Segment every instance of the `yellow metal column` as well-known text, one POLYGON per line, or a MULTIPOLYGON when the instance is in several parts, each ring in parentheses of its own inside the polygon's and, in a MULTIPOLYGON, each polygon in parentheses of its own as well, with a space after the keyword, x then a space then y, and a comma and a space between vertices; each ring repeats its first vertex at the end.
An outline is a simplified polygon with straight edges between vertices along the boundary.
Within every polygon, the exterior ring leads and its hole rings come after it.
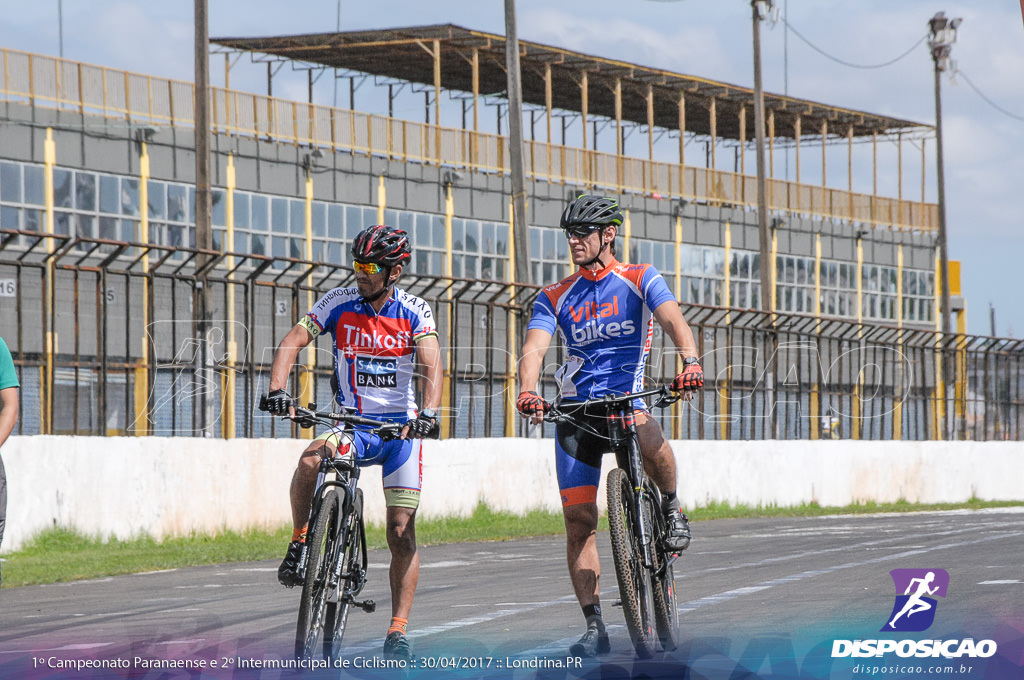
MULTIPOLYGON (((142 322, 143 334, 141 335, 140 360, 133 372, 133 414, 134 432, 136 436, 145 436, 150 434, 148 405, 149 387, 149 327, 151 311, 149 307, 149 265, 148 248, 142 254, 141 265, 143 274, 142 313, 142 322)), ((150 161, 147 142, 140 142, 139 200, 140 210, 140 230, 139 239, 144 244, 149 244, 148 185, 150 174, 150 161)))
POLYGON ((682 199, 686 194, 685 167, 685 138, 686 118, 685 95, 683 92, 679 92, 678 99, 678 118, 679 140, 679 174, 680 178, 679 183, 679 195, 682 199))
MULTIPOLYGON (((821 234, 817 233, 815 240, 814 315, 818 321, 817 327, 820 331, 821 307, 821 234)), ((820 439, 820 405, 819 382, 817 380, 811 385, 809 410, 811 415, 810 426, 810 439, 815 440, 820 439)), ((820 355, 816 354, 816 355, 820 363, 820 355)), ((820 364, 817 370, 821 370, 820 364)))
POLYGON ((436 39, 433 42, 433 80, 435 99, 434 106, 435 156, 436 165, 440 165, 442 160, 441 139, 440 103, 441 95, 441 54, 440 41, 436 39))
MULTIPOLYGON (((966 301, 962 309, 956 312, 956 332, 958 336, 956 344, 954 383, 954 392, 955 416, 960 423, 964 423, 966 419, 966 396, 967 392, 966 353, 966 301)), ((949 260, 948 267, 951 297, 961 297, 961 262, 957 260, 949 260)), ((965 439, 966 432, 960 431, 958 439, 965 439)))
MULTIPOLYGON (((386 207, 386 192, 385 177, 381 175, 378 182, 377 203, 377 224, 384 224, 385 220, 384 215, 386 207)), ((398 225, 390 225, 394 227, 398 225)))
MULTIPOLYGON (((674 269, 675 276, 674 291, 677 302, 682 300, 682 282, 681 249, 683 240, 682 231, 682 220, 681 211, 676 215, 674 235, 675 256, 674 269)), ((682 404, 678 400, 672 407, 672 438, 679 439, 682 434, 682 426, 681 422, 682 404)), ((676 369, 678 375, 682 365, 682 357, 677 354, 676 369)))
MULTIPOLYGON (((729 385, 731 385, 731 367, 727 363, 725 385, 718 388, 719 398, 719 413, 720 429, 719 438, 724 441, 729 438, 728 428, 729 424, 728 419, 730 411, 729 392, 729 385)), ((731 279, 730 263, 731 251, 731 222, 727 220, 724 226, 724 258, 725 262, 724 275, 723 306, 727 308, 731 307, 731 293, 730 289, 731 279)), ((727 312, 725 319, 726 326, 731 325, 731 313, 727 312)))
MULTIPOLYGON (((315 344, 304 349, 304 369, 299 377, 299 391, 298 400, 304 405, 315 401, 314 382, 315 358, 315 344)), ((312 210, 314 187, 311 169, 306 169, 305 188, 304 232, 305 236, 304 256, 307 261, 311 261, 313 257, 312 210)), ((314 302, 313 290, 307 290, 306 295, 306 310, 311 309, 314 302)), ((302 428, 302 437, 307 438, 312 437, 314 430, 310 428, 302 428)), ((299 310, 301 314, 303 310, 299 310)))
MULTIPOLYGON (((899 244, 897 251, 897 274, 896 289, 897 293, 896 308, 896 316, 898 332, 897 340, 900 351, 900 359, 897 363, 896 373, 897 377, 896 383, 901 390, 905 381, 903 356, 902 352, 903 344, 903 276, 904 262, 903 245, 899 244)), ((894 404, 893 417, 893 430, 892 439, 897 440, 902 440, 902 424, 903 406, 902 393, 898 393, 894 404)))
MULTIPOLYGON (((228 371, 223 372, 223 388, 224 400, 223 435, 227 440, 237 437, 237 422, 235 405, 237 396, 237 385, 236 378, 238 362, 238 343, 235 320, 236 304, 234 276, 235 258, 229 254, 226 258, 226 265, 230 273, 227 285, 226 306, 227 342, 227 351, 228 371)), ((225 250, 230 253, 235 252, 234 196, 237 180, 233 154, 229 153, 227 158, 226 171, 225 204, 226 239, 225 250)))
MULTIPOLYGON (((516 433, 516 425, 518 418, 515 403, 517 397, 516 388, 518 361, 515 349, 518 345, 517 328, 517 314, 510 310, 507 327, 507 374, 505 390, 504 409, 505 437, 514 437, 516 433)), ((514 284, 515 270, 515 248, 508 248, 509 264, 507 279, 510 292, 510 308, 515 306, 517 297, 517 290, 514 284)), ((513 209, 511 199, 509 203, 508 244, 513 243, 514 234, 513 221, 513 209)))
MULTIPOLYGON (((776 312, 778 308, 777 293, 777 262, 778 244, 777 231, 772 228, 771 251, 771 260, 767 265, 769 268, 771 290, 766 293, 770 296, 773 324, 776 317, 776 312)), ((764 293, 766 292, 762 291, 762 301, 764 293)), ((766 263, 761 263, 762 268, 766 263)))
POLYGON ((624 251, 622 257, 616 258, 625 263, 630 263, 631 222, 629 209, 623 211, 624 251))
MULTIPOLYGON (((544 69, 545 106, 546 116, 546 148, 547 176, 549 181, 554 181, 555 176, 552 165, 552 117, 553 101, 552 78, 552 71, 550 62, 545 62, 544 69)), ((560 168, 559 176, 564 176, 564 168, 560 168)))
MULTIPOLYGON (((862 276, 863 270, 863 238, 858 235, 856 243, 856 269, 855 273, 857 321, 859 326, 863 321, 863 302, 862 298, 863 288, 862 276)), ((861 420, 862 371, 858 370, 855 381, 852 399, 852 419, 851 435, 854 440, 859 440, 861 435, 861 420)), ((862 328, 858 327, 858 340, 862 335, 862 328)))
MULTIPOLYGON (((451 407, 451 401, 453 368, 451 364, 451 345, 457 336, 454 324, 454 305, 453 286, 450 280, 445 293, 448 305, 448 348, 445 352, 444 364, 445 368, 442 389, 442 408, 439 414, 441 421, 441 438, 449 438, 451 430, 451 418, 445 416, 446 407, 451 407)), ((446 274, 450 279, 453 275, 453 243, 452 224, 454 213, 453 188, 451 183, 445 183, 445 204, 446 274)))
MULTIPOLYGON (((41 434, 53 434, 54 368, 54 356, 58 350, 58 339, 54 326, 56 293, 54 288, 56 279, 53 260, 48 258, 46 272, 47 291, 45 316, 49 325, 45 340, 44 357, 44 365, 42 370, 41 429, 41 434)), ((56 150, 52 128, 47 128, 44 146, 44 183, 45 233, 51 236, 55 233, 54 196, 53 174, 56 162, 56 150)), ((54 239, 49 238, 45 240, 48 253, 53 253, 55 249, 54 239)))

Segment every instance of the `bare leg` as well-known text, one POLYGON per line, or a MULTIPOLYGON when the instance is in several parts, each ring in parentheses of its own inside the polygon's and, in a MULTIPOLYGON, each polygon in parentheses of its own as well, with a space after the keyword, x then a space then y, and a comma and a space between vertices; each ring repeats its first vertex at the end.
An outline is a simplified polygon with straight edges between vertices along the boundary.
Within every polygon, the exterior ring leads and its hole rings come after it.
POLYGON ((290 485, 290 498, 293 521, 293 528, 299 529, 305 526, 308 522, 319 464, 322 457, 333 457, 336 448, 333 443, 323 440, 315 440, 306 449, 300 457, 290 485))
POLYGON ((581 606, 600 604, 599 589, 600 563, 596 543, 596 532, 598 524, 598 511, 596 503, 582 503, 563 507, 563 515, 566 528, 568 569, 575 593, 581 606))
POLYGON ((415 537, 415 509, 400 507, 387 507, 387 540, 392 556, 389 577, 392 596, 392 616, 408 619, 411 611, 414 596, 418 581, 419 566, 420 562, 415 537))
POLYGON ((646 414, 637 412, 636 419, 638 436, 645 470, 658 487, 662 493, 674 493, 676 489, 676 468, 674 454, 658 423, 646 414))

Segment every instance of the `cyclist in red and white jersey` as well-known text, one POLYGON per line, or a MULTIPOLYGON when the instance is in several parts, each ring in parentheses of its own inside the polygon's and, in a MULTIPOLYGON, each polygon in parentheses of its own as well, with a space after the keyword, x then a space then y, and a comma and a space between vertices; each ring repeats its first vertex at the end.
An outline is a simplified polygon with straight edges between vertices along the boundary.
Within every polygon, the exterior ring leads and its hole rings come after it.
POLYGON ((300 351, 324 332, 331 336, 334 355, 336 398, 341 405, 373 419, 406 423, 400 439, 387 441, 358 429, 342 438, 337 431, 327 431, 315 439, 301 455, 289 489, 295 533, 278 573, 281 584, 291 587, 299 584, 296 570, 306 536, 307 525, 320 457, 353 454, 357 465, 381 464, 387 511, 387 540, 391 552, 390 579, 392 595, 392 617, 384 645, 384 655, 410 660, 412 654, 405 634, 420 570, 415 535, 415 514, 419 504, 422 478, 421 439, 435 430, 442 391, 442 365, 435 320, 428 303, 394 286, 411 258, 411 249, 406 232, 386 225, 373 225, 360 232, 353 241, 352 250, 356 286, 336 288, 324 295, 284 338, 274 354, 267 403, 269 412, 283 415, 294 414, 291 397, 286 389, 289 375, 300 351), (413 387, 418 362, 425 378, 423 410, 417 411, 413 387))
MULTIPOLYGON (((684 369, 671 384, 689 400, 704 381, 692 331, 682 315, 679 305, 658 271, 649 264, 623 264, 614 257, 614 241, 623 217, 616 201, 601 196, 581 195, 564 210, 560 224, 569 242, 572 258, 579 270, 571 276, 542 290, 534 305, 519 366, 521 392, 516 403, 519 412, 539 423, 550 406, 536 391, 543 359, 556 330, 567 348, 568 359, 555 375, 565 407, 571 408, 571 402, 643 390, 643 372, 651 347, 653 325, 656 320, 684 357, 684 369)), ((602 419, 579 414, 592 427, 586 429, 560 422, 556 431, 556 464, 566 528, 568 568, 575 592, 588 624, 585 634, 569 649, 573 655, 592 656, 611 651, 601 614, 599 592, 600 563, 595 539, 598 522, 597 493, 603 455, 608 449, 607 439, 592 432, 608 432, 602 419)), ((681 513, 676 492, 676 470, 674 456, 659 424, 651 417, 642 399, 635 403, 637 432, 645 469, 663 493, 663 508, 667 521, 666 547, 677 552, 688 547, 691 538, 687 516, 681 513)))

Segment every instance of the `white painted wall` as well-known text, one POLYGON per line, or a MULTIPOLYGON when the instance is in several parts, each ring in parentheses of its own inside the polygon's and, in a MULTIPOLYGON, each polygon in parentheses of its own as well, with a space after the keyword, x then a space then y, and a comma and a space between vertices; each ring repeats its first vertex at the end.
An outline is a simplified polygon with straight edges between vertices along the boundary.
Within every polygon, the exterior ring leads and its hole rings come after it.
MULTIPOLYGON (((253 527, 276 527, 290 523, 288 487, 295 462, 305 443, 299 440, 32 436, 10 438, 3 449, 9 496, 4 552, 15 550, 39 530, 55 526, 74 527, 86 533, 125 538, 145 532, 157 537, 253 527)), ((843 505, 860 501, 959 502, 975 497, 986 500, 1024 500, 1024 445, 1016 442, 674 441, 680 494, 684 509, 719 501, 734 504, 789 506, 814 501, 822 505, 843 505)), ((537 508, 557 510, 560 506, 554 468, 553 440, 499 438, 424 442, 422 518, 467 514, 481 501, 494 509, 520 513, 537 508)), ((379 466, 364 469, 361 484, 367 497, 368 520, 380 523, 384 513, 379 466)), ((605 456, 605 473, 614 460, 605 456)), ((604 506, 603 484, 598 501, 604 506)))

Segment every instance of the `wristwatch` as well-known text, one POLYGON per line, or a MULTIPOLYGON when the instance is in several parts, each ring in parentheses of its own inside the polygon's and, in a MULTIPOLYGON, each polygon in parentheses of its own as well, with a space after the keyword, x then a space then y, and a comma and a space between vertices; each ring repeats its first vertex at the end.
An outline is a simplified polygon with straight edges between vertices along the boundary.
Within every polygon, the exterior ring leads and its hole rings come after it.
POLYGON ((684 366, 694 365, 695 364, 699 364, 699 357, 686 357, 683 361, 684 366))
POLYGON ((422 417, 432 419, 436 421, 437 419, 437 413, 435 409, 424 409, 419 412, 419 416, 422 417))

